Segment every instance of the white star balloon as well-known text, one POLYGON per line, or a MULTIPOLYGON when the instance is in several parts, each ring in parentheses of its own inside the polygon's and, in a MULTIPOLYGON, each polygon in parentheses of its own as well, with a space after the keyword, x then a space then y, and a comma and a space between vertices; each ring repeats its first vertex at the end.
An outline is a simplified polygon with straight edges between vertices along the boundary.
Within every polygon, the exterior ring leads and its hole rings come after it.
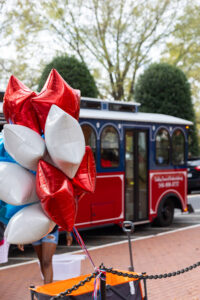
POLYGON ((27 244, 31 243, 40 239, 54 228, 55 224, 51 219, 47 217, 42 208, 40 202, 23 208, 14 215, 10 220, 7 227, 6 226, 5 234, 7 242, 11 244, 27 244))
POLYGON ((6 150, 19 164, 28 169, 36 171, 37 169, 38 161, 45 155, 46 149, 45 142, 43 138, 39 134, 33 130, 25 126, 12 124, 6 124, 3 131, 4 141, 4 146, 6 150))
POLYGON ((47 118, 45 126, 45 140, 48 152, 56 166, 62 171, 70 178, 74 177, 78 169, 84 155, 85 151, 85 139, 81 128, 77 120, 64 111, 56 105, 52 105, 47 118))
POLYGON ((39 200, 36 193, 35 179, 35 175, 26 169, 17 164, 9 162, 0 162, 0 199, 5 202, 12 205, 21 205, 35 202, 39 200))

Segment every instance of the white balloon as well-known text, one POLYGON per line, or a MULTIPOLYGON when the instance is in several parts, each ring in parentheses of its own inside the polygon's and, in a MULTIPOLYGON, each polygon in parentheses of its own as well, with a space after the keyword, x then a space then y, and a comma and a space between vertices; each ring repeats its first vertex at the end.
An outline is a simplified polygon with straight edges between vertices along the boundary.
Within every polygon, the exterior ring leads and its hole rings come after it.
POLYGON ((85 141, 83 133, 81 127, 76 119, 71 116, 55 105, 52 105, 47 118, 45 126, 45 140, 48 151, 53 161, 57 167, 61 170, 70 178, 74 177, 78 169, 84 155, 85 151, 85 141))
POLYGON ((22 167, 17 164, 8 162, 0 162, 0 199, 5 202, 9 204, 16 205, 21 205, 34 202, 39 201, 36 192, 35 175, 29 171, 22 167))
POLYGON ((56 167, 56 166, 48 152, 47 150, 45 157, 44 155, 43 160, 47 162, 55 167, 56 167))
POLYGON ((31 243, 40 239, 52 230, 56 224, 52 220, 47 217, 42 208, 40 202, 23 208, 19 211, 10 219, 5 231, 4 235, 5 235, 8 243, 13 244, 27 244, 31 243))
POLYGON ((44 139, 35 131, 27 127, 21 125, 7 124, 4 127, 3 136, 4 134, 4 145, 6 150, 19 164, 28 169, 36 171, 38 162, 45 154, 46 148, 44 139))

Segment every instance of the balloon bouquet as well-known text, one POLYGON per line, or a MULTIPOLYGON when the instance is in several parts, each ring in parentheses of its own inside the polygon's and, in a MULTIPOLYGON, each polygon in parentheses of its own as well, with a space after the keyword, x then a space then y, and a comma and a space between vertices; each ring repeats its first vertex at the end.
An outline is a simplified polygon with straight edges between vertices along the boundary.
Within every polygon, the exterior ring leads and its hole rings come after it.
POLYGON ((0 221, 6 224, 5 236, 9 244, 28 244, 40 239, 54 228, 55 224, 67 231, 72 231, 75 221, 79 201, 87 192, 94 192, 96 176, 95 162, 91 148, 85 145, 84 135, 78 122, 80 107, 80 92, 71 88, 63 79, 57 71, 53 68, 41 92, 37 94, 29 89, 15 77, 11 76, 4 96, 3 109, 5 117, 7 121, 0 136, 0 221))

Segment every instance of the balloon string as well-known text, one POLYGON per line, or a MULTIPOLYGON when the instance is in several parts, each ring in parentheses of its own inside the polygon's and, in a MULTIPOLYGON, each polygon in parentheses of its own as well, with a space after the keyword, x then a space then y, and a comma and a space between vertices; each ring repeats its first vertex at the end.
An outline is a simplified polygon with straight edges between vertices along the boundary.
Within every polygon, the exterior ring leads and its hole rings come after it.
POLYGON ((93 299, 96 300, 98 299, 98 291, 99 289, 100 296, 100 300, 101 298, 100 288, 99 279, 99 275, 95 278, 94 282, 94 286, 93 299))
POLYGON ((73 228, 74 235, 78 243, 85 252, 90 261, 94 268, 96 272, 98 272, 97 276, 95 278, 94 283, 94 287, 93 298, 94 300, 98 300, 98 291, 99 291, 100 298, 99 299, 101 299, 100 283, 100 279, 105 280, 105 278, 106 272, 98 268, 96 268, 94 263, 86 247, 84 242, 75 226, 73 228))
POLYGON ((101 294, 100 283, 100 279, 105 281, 106 272, 102 270, 98 269, 96 270, 100 273, 95 277, 94 283, 94 287, 93 298, 95 300, 101 299, 101 294), (99 292, 100 298, 98 298, 98 290, 99 292))
POLYGON ((73 230, 74 234, 77 241, 81 247, 85 252, 90 261, 96 271, 97 268, 96 268, 94 263, 86 247, 84 242, 81 237, 78 231, 74 225, 73 230))

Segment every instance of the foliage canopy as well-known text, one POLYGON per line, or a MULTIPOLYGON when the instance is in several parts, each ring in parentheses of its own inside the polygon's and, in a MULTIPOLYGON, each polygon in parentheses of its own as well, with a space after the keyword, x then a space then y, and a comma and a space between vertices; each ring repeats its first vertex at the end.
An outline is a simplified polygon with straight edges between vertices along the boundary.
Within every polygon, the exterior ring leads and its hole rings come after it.
POLYGON ((179 67, 182 69, 192 84, 193 95, 197 98, 195 99, 198 100, 199 87, 200 57, 199 45, 200 29, 199 25, 200 11, 199 2, 194 1, 193 4, 189 1, 187 6, 183 10, 184 14, 179 17, 175 26, 175 30, 172 34, 172 38, 167 42, 165 47, 162 53, 162 60, 169 63, 179 67))
POLYGON ((50 63, 46 65, 39 80, 38 90, 39 92, 42 88, 51 70, 52 69, 56 69, 63 78, 69 85, 75 89, 79 89, 81 91, 81 95, 87 97, 97 98, 98 95, 98 91, 93 77, 84 62, 80 62, 74 57, 63 56, 59 56, 59 57, 54 58, 50 63))
POLYGON ((198 155, 198 145, 196 127, 195 115, 191 97, 191 92, 190 85, 187 78, 183 72, 178 67, 164 63, 156 63, 150 65, 138 79, 135 89, 135 98, 137 102, 141 103, 141 111, 148 112, 166 114, 185 119, 189 120, 194 122, 193 130, 191 133, 191 151, 193 155, 198 155))
MULTIPOLYGON (((110 95, 117 100, 132 100, 134 92, 134 86, 136 77, 140 68, 149 62, 150 58, 149 53, 170 35, 173 30, 177 12, 180 6, 180 0, 176 0, 172 1, 168 0, 103 0, 46 0, 42 1, 28 0, 12 0, 16 4, 11 6, 7 6, 6 17, 7 24, 4 34, 12 38, 11 43, 15 45, 18 54, 15 64, 21 64, 20 75, 20 79, 23 80, 23 75, 27 81, 27 69, 29 68, 30 76, 35 73, 36 63, 31 63, 34 57, 37 58, 38 67, 44 66, 47 58, 65 54, 74 55, 84 62, 93 72, 98 80, 99 89, 102 97, 110 95)), ((15 71, 17 76, 17 69, 15 65, 15 71)))

